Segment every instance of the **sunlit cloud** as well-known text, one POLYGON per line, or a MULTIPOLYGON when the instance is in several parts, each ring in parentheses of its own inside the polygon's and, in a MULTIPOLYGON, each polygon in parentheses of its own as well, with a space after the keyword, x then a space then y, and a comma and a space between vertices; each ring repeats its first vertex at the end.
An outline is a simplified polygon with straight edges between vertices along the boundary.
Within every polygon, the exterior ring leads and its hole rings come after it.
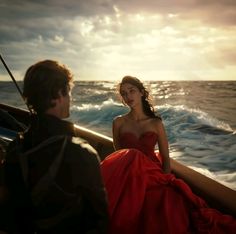
MULTIPOLYGON (((1 22, 0 29, 0 51, 10 65, 14 72, 21 80, 27 67, 36 61, 49 58, 58 60, 69 65, 75 74, 80 79, 119 79, 125 74, 135 75, 143 79, 185 79, 189 80, 198 79, 236 79, 236 47, 235 43, 236 37, 236 3, 232 1, 223 1, 200 0, 196 1, 182 0, 164 1, 159 0, 115 1, 104 0, 80 1, 71 0, 65 1, 58 1, 50 0, 42 4, 37 1, 22 1, 21 5, 17 0, 13 0, 10 5, 7 1, 2 1, 0 7, 0 18, 1 22)), ((5 73, 1 68, 0 73, 0 79, 6 79, 5 73)))

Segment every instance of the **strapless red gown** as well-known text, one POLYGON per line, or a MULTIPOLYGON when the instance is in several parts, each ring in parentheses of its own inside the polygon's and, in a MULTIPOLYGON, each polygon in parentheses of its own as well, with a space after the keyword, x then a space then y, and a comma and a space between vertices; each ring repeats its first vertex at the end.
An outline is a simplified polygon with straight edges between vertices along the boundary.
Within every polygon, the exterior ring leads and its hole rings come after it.
POLYGON ((153 132, 147 132, 138 139, 135 135, 129 132, 122 134, 121 138, 122 147, 127 149, 117 151, 107 157, 101 164, 101 170, 108 196, 110 217, 110 225, 109 234, 156 234, 160 233, 165 234, 200 233, 210 233, 214 234, 223 233, 227 234, 232 233, 236 234, 236 220, 232 217, 228 215, 224 215, 214 209, 208 208, 204 200, 192 193, 188 185, 181 180, 175 178, 174 174, 163 174, 159 157, 154 151, 154 149, 157 139, 157 135, 153 132))

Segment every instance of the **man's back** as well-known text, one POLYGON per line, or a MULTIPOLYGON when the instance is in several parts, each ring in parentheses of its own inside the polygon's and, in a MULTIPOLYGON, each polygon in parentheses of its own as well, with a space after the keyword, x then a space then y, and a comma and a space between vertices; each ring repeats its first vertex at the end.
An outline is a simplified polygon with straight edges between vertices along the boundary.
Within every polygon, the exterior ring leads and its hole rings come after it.
MULTIPOLYGON (((23 175, 25 175, 25 181, 19 181, 17 186, 13 185, 12 191, 16 190, 20 183, 30 189, 31 197, 29 208, 32 204, 32 211, 30 207, 28 212, 32 212, 32 216, 36 225, 41 231, 38 233, 86 233, 90 231, 94 231, 94 233, 105 233, 107 225, 108 218, 106 197, 100 173, 99 161, 98 156, 92 147, 80 138, 73 136, 73 125, 67 122, 63 121, 51 116, 46 116, 41 119, 37 119, 33 126, 25 135, 23 142, 21 160, 21 167, 19 163, 8 170, 9 177, 18 178, 23 164, 23 175)), ((22 231, 29 217, 21 216, 22 208, 25 204, 20 203, 15 195, 14 198, 18 207, 15 212, 16 220, 22 231)), ((10 162, 17 162, 14 154, 10 160, 10 162)), ((10 163, 9 165, 15 165, 10 163)))

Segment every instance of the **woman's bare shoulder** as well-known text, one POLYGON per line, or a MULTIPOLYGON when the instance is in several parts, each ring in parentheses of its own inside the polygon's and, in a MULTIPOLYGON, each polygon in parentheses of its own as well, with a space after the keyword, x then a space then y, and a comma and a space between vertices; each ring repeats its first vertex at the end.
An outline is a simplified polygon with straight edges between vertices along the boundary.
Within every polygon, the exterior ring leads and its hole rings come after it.
POLYGON ((152 121, 153 126, 157 129, 163 128, 163 123, 161 119, 159 118, 153 118, 152 121))
POLYGON ((127 117, 126 113, 125 115, 120 115, 115 117, 113 120, 114 123, 120 123, 124 122, 127 117))
POLYGON ((125 116, 121 115, 116 117, 113 119, 113 135, 116 135, 116 133, 120 133, 119 132, 125 121, 124 122, 124 117, 125 116))

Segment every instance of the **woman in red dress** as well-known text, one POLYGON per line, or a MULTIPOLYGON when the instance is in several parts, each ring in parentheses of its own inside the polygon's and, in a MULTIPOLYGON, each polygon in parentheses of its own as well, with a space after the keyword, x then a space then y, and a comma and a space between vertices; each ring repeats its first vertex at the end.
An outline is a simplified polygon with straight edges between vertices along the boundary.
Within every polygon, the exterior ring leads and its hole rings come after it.
POLYGON ((117 151, 107 157, 101 164, 101 168, 104 181, 108 196, 110 217, 110 233, 115 234, 153 234, 161 233, 166 234, 170 233, 174 234, 191 233, 236 233, 236 221, 232 216, 222 214, 216 210, 208 207, 204 200, 194 194, 186 183, 171 174, 169 154, 167 137, 165 131, 161 118, 155 115, 153 106, 149 103, 149 93, 140 80, 134 77, 129 76, 125 76, 119 86, 119 90, 123 103, 129 106, 130 110, 126 115, 116 117, 113 122, 113 137, 114 147, 117 151), (158 144, 159 150, 159 154, 155 153, 155 145, 158 144))

